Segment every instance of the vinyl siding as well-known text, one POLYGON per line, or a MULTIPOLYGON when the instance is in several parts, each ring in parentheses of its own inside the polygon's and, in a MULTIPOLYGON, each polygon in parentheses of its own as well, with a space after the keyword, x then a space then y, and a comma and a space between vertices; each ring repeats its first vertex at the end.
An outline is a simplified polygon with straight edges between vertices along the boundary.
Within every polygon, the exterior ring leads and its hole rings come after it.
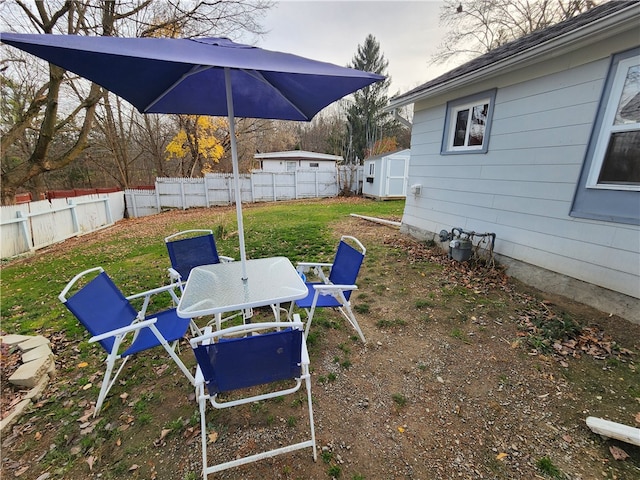
MULTIPOLYGON (((511 81, 503 75, 499 81, 488 152, 484 154, 440 155, 447 101, 457 98, 451 94, 436 106, 430 98, 430 107, 421 109, 417 104, 414 116, 409 184, 423 184, 422 195, 407 197, 403 223, 410 228, 433 233, 458 227, 470 231, 495 233, 497 253, 640 299, 640 227, 575 218, 569 215, 609 65, 609 58, 604 58, 540 76, 532 71, 531 80, 520 81, 524 72, 515 72, 511 81)), ((478 85, 480 92, 495 85, 478 85)))

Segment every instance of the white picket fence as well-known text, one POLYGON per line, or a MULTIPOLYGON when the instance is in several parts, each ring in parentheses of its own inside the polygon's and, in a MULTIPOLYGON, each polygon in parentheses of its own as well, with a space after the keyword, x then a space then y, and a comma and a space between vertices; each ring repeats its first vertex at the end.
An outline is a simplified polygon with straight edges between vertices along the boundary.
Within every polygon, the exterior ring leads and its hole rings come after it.
MULTIPOLYGON (((129 217, 140 217, 159 213, 164 209, 176 208, 181 209, 232 204, 236 201, 232 174, 210 174, 202 178, 156 178, 155 190, 129 190, 106 194, 90 195, 61 199, 44 200, 0 208, 0 258, 9 258, 36 250, 72 237, 88 233, 108 226, 124 218, 125 204, 129 217)), ((239 176, 242 202, 247 203, 313 198, 336 197, 344 188, 358 195, 362 189, 363 171, 361 167, 340 167, 335 170, 298 170, 294 172, 266 172, 258 171, 239 176)))
POLYGON ((108 226, 123 218, 125 209, 124 196, 122 191, 106 194, 99 194, 59 199, 45 200, 10 206, 1 206, 0 211, 0 258, 10 258, 18 255, 36 250, 72 237, 88 233, 108 226))
MULTIPOLYGON (((362 167, 351 168, 340 167, 335 170, 297 170, 293 172, 269 172, 257 171, 239 176, 241 199, 243 203, 248 203, 313 198, 324 198, 337 196, 345 185, 352 192, 361 193, 363 172, 362 167)), ((155 182, 155 190, 125 190, 125 197, 129 217, 140 217, 159 213, 164 209, 176 208, 185 209, 196 207, 208 207, 216 205, 229 205, 235 202, 233 174, 208 174, 203 178, 157 178, 155 182)))

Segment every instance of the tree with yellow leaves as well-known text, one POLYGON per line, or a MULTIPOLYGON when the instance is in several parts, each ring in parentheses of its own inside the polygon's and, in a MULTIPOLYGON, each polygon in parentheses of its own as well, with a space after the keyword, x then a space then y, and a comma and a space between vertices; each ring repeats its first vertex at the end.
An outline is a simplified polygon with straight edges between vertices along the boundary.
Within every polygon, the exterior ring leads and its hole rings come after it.
POLYGON ((179 115, 179 130, 165 149, 167 160, 176 159, 180 161, 180 172, 183 177, 191 177, 200 176, 212 172, 224 154, 224 147, 218 137, 223 136, 228 127, 226 119, 222 117, 214 117, 195 115, 179 115))

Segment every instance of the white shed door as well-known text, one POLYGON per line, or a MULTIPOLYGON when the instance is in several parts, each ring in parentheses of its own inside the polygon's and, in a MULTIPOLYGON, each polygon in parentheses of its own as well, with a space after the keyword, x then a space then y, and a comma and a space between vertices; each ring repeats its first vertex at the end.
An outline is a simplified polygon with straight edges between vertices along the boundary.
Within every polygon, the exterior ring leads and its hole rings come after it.
POLYGON ((387 161, 388 170, 387 175, 386 189, 385 196, 406 196, 406 180, 405 176, 406 162, 405 158, 389 158, 387 161))

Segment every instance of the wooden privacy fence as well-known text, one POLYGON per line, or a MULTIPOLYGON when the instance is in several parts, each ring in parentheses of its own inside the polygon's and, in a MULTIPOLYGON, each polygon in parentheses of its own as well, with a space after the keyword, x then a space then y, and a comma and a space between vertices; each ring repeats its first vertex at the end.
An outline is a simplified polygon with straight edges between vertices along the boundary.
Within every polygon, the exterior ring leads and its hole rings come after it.
POLYGON ((24 253, 36 250, 72 237, 88 233, 111 225, 124 217, 124 194, 121 190, 113 193, 88 195, 71 198, 59 198, 0 207, 0 258, 9 258, 24 253))
MULTIPOLYGON (((243 203, 291 200, 295 199, 335 197, 344 190, 357 194, 361 192, 363 171, 361 167, 340 167, 334 170, 301 169, 291 172, 273 172, 255 171, 249 174, 243 174, 239 177, 241 198, 243 203)), ((155 190, 125 190, 125 197, 128 213, 132 217, 140 217, 155 214, 170 208, 186 209, 196 207, 208 207, 216 205, 229 205, 235 203, 234 180, 232 174, 208 174, 203 178, 156 178, 155 190)))

